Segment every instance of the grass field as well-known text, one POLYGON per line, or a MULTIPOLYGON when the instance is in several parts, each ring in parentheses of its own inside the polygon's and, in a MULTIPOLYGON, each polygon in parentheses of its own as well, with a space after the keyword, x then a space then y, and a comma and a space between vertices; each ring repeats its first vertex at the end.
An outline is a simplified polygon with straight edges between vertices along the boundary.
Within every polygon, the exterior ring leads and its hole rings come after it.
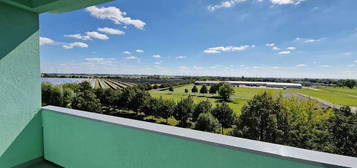
MULTIPOLYGON (((254 95, 262 93, 266 91, 274 95, 278 94, 282 94, 286 92, 291 92, 300 93, 317 98, 328 101, 335 104, 344 105, 357 106, 357 89, 342 88, 324 87, 319 87, 299 89, 288 89, 284 90, 280 89, 262 88, 254 88, 234 87, 235 93, 231 98, 231 102, 228 103, 231 108, 233 109, 236 114, 240 114, 242 108, 254 95)), ((207 99, 215 105, 215 104, 219 103, 218 95, 205 94, 205 95, 197 93, 193 94, 191 92, 193 85, 191 84, 175 88, 174 93, 167 90, 162 91, 154 90, 150 91, 150 94, 154 97, 161 97, 165 99, 171 99, 177 102, 186 97, 190 95, 193 96, 195 103, 199 103, 199 102, 207 99), (186 94, 184 91, 187 88, 190 92, 186 94)), ((202 86, 197 86, 199 90, 202 86)))
POLYGON ((341 105, 356 106, 357 106, 357 88, 353 89, 345 88, 323 87, 315 87, 312 89, 304 89, 297 91, 300 93, 325 100, 335 104, 341 105))

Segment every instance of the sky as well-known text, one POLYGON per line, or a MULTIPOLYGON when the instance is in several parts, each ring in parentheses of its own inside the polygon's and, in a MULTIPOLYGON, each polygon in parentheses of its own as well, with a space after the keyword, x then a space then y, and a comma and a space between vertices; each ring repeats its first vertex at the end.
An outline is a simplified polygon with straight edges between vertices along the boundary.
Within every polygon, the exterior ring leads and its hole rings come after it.
POLYGON ((203 0, 182 0, 178 1, 158 0, 147 1, 135 0, 119 0, 62 14, 40 14, 40 21, 41 72, 46 73, 84 73, 109 74, 176 75, 240 76, 261 77, 314 78, 332 78, 336 79, 349 78, 357 79, 357 15, 357 0, 203 0))

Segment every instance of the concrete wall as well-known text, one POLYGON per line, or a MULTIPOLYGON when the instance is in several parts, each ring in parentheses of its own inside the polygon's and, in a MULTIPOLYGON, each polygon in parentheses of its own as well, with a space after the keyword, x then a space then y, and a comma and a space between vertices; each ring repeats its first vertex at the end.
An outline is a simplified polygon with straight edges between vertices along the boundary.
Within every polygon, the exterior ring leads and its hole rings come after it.
MULTIPOLYGON (((80 167, 91 168, 105 167, 106 168, 145 168, 149 167, 156 168, 233 168, 241 167, 252 168, 275 168, 279 167, 290 168, 308 168, 327 167, 326 165, 314 164, 269 155, 230 148, 180 137, 131 127, 134 126, 170 132, 173 134, 179 130, 182 134, 187 136, 201 134, 197 131, 184 129, 131 120, 91 113, 85 113, 73 110, 65 109, 61 113, 54 110, 42 109, 44 133, 45 159, 67 168, 76 168, 80 167), (65 111, 73 111, 73 113, 81 113, 82 116, 91 116, 91 119, 62 113, 65 111), (118 121, 123 125, 118 124, 108 123, 109 120, 118 121)), ((212 134, 206 133, 201 133, 203 137, 209 139, 212 134)), ((224 136, 216 135, 214 136, 220 136, 213 139, 216 140, 224 136)))
POLYGON ((41 118, 38 114, 41 106, 40 81, 39 37, 38 30, 39 25, 38 14, 32 13, 6 5, 0 2, 0 168, 10 167, 36 158, 43 156, 41 118))

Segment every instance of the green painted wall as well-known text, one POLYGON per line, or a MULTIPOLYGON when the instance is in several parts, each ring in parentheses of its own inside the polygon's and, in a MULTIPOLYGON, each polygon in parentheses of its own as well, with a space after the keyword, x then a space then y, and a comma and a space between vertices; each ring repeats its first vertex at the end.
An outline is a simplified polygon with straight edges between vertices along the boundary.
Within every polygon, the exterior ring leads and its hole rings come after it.
POLYGON ((41 121, 40 115, 38 115, 41 106, 40 81, 40 75, 39 40, 38 27, 39 23, 37 14, 29 12, 6 5, 0 2, 0 80, 0 167, 3 168, 9 167, 43 156, 42 134, 41 121))
POLYGON ((324 167, 320 165, 309 165, 305 163, 289 160, 284 160, 279 158, 247 152, 230 149, 189 140, 121 126, 106 123, 54 112, 43 110, 42 115, 44 130, 44 136, 45 158, 48 160, 67 168, 80 168, 78 167, 93 168, 103 167, 108 168, 145 168, 149 167, 156 168, 235 168, 239 167, 248 168, 275 168, 279 167, 288 168, 313 168, 324 167))

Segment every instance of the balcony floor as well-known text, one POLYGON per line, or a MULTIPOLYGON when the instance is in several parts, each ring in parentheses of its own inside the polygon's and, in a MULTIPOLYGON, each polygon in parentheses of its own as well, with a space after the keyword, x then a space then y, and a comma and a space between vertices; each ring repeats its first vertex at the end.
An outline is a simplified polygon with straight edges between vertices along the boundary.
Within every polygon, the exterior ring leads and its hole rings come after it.
POLYGON ((59 166, 47 161, 40 161, 42 162, 38 162, 27 166, 24 168, 63 168, 59 166))

